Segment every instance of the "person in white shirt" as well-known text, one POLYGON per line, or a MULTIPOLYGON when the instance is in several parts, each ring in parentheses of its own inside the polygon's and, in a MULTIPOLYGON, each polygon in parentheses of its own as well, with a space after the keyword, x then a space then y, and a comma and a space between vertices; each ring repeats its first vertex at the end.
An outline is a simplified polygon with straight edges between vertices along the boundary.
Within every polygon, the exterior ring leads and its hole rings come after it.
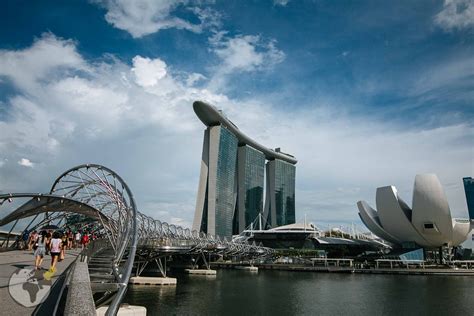
POLYGON ((76 248, 77 249, 80 243, 81 239, 81 234, 78 230, 75 235, 75 243, 74 248, 76 248))
POLYGON ((56 265, 58 261, 61 252, 62 244, 62 239, 60 238, 60 234, 57 232, 53 232, 53 237, 49 243, 50 252, 51 256, 51 263, 50 272, 54 273, 56 269, 56 265))

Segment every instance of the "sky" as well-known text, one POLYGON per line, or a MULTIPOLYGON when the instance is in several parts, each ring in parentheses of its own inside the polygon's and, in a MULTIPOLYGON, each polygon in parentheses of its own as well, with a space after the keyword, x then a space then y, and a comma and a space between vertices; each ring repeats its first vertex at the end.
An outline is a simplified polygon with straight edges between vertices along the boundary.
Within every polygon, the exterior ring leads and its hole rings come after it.
POLYGON ((38 1, 7 0, 0 3, 0 192, 48 192, 55 179, 65 170, 84 163, 101 163, 118 173, 130 186, 140 211, 155 218, 188 227, 192 224, 197 190, 204 126, 192 111, 192 102, 201 99, 221 109, 245 133, 267 147, 276 148, 296 156, 296 217, 299 222, 305 217, 322 228, 353 223, 363 231, 356 205, 357 200, 365 200, 375 208, 375 191, 378 186, 395 185, 403 199, 411 205, 414 177, 421 173, 436 173, 440 179, 455 217, 468 217, 462 181, 463 176, 474 176, 474 0, 418 1, 326 1, 293 0, 227 1, 148 0, 38 1))

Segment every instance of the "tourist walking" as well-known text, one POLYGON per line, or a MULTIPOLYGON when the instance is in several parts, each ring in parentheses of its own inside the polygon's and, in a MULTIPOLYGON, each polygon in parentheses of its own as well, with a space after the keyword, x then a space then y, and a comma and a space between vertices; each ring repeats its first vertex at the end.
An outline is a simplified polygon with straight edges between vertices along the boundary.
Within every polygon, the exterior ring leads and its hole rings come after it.
POLYGON ((60 253, 59 262, 65 259, 65 252, 67 248, 68 242, 67 234, 65 233, 64 232, 61 238, 61 249, 60 253))
POLYGON ((67 249, 71 250, 72 248, 74 236, 73 237, 73 232, 70 230, 68 230, 67 235, 67 249))
POLYGON ((86 231, 83 235, 81 240, 82 248, 83 249, 87 248, 87 246, 89 242, 89 236, 87 232, 86 231))
POLYGON ((39 236, 36 230, 35 230, 33 231, 32 231, 29 237, 28 244, 28 251, 31 251, 37 240, 39 236))
POLYGON ((74 247, 77 249, 79 247, 81 240, 81 232, 79 231, 77 231, 75 235, 75 243, 74 247))
POLYGON ((46 255, 49 255, 50 253, 50 247, 49 245, 53 235, 51 231, 52 230, 48 230, 46 234, 46 241, 47 245, 46 250, 46 255))
POLYGON ((20 249, 22 250, 26 250, 28 246, 28 242, 30 237, 29 234, 28 230, 25 230, 22 235, 21 240, 21 245, 19 245, 20 249))
POLYGON ((41 265, 43 260, 46 253, 47 240, 45 231, 42 231, 37 238, 37 239, 34 245, 35 250, 34 254, 35 258, 35 270, 37 270, 41 269, 41 265))
POLYGON ((51 241, 49 242, 49 246, 51 257, 51 266, 49 270, 53 274, 56 270, 56 265, 59 259, 61 252, 61 247, 62 241, 60 237, 61 237, 59 232, 54 232, 51 241))

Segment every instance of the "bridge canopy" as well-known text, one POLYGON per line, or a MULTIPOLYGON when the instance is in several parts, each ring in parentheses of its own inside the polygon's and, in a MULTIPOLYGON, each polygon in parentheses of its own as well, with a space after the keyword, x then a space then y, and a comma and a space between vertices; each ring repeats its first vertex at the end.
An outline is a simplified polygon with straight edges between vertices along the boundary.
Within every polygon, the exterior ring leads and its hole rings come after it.
POLYGON ((71 213, 80 214, 85 216, 102 222, 105 224, 109 224, 109 219, 94 208, 84 203, 71 199, 52 195, 34 194, 10 194, 6 195, 0 195, 0 199, 5 198, 20 198, 31 197, 31 199, 17 208, 5 217, 0 220, 0 226, 3 226, 13 221, 33 216, 41 213, 54 212, 71 213))

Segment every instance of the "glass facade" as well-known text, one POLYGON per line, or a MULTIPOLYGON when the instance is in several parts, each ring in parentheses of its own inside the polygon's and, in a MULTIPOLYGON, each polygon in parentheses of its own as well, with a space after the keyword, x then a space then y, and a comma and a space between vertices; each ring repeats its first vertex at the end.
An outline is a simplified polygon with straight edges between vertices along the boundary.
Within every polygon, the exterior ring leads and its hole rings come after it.
POLYGON ((205 232, 207 233, 208 231, 208 190, 209 190, 208 183, 206 185, 206 190, 203 210, 201 222, 200 231, 205 232))
POLYGON ((251 147, 245 145, 240 147, 239 148, 238 163, 239 181, 237 213, 235 219, 234 233, 236 234, 248 227, 257 217, 259 213, 263 212, 263 201, 265 165, 265 157, 263 153, 251 147), (240 223, 238 222, 243 219, 244 223, 240 223))
POLYGON ((405 263, 406 261, 415 260, 425 260, 423 247, 415 250, 413 250, 400 255, 399 258, 401 260, 405 263))
POLYGON ((220 133, 217 164, 216 191, 215 228, 216 235, 223 236, 232 236, 232 231, 233 219, 236 201, 236 183, 237 155, 238 141, 235 135, 223 127, 220 127, 220 133))
POLYGON ((261 151, 245 143, 239 138, 239 134, 223 125, 209 125, 204 134, 201 168, 195 214, 193 222, 193 229, 223 237, 230 237, 243 231, 251 226, 261 213, 265 218, 260 222, 263 228, 273 227, 295 223, 295 165, 277 159, 269 161, 266 159, 272 159, 265 150, 261 151), (264 204, 264 197, 265 177, 266 179, 266 199, 264 204))
POLYGON ((295 223, 295 177, 296 167, 289 163, 277 159, 274 161, 275 165, 275 197, 276 219, 277 226, 280 226, 295 223))
POLYGON ((466 198, 469 215, 469 219, 474 219, 474 179, 470 177, 464 177, 463 180, 466 198))

